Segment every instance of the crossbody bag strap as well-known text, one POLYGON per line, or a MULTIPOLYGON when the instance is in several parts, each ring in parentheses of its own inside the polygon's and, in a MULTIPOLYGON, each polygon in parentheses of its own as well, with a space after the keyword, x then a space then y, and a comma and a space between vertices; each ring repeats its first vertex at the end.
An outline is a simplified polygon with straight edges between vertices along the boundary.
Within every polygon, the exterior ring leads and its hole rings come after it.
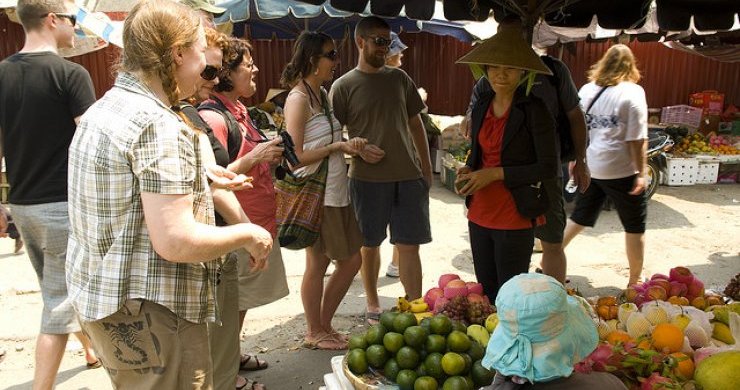
POLYGON ((594 98, 590 103, 586 111, 586 113, 587 115, 594 104, 599 98, 608 87, 609 89, 609 86, 604 86, 597 94, 594 98))

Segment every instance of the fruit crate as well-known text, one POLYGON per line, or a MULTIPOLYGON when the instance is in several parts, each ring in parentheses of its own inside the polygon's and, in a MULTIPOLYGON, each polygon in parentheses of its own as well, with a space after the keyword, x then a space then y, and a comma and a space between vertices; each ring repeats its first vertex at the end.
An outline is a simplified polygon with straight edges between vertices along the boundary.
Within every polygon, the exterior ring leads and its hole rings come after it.
POLYGON ((667 165, 666 184, 669 186, 687 186, 696 184, 698 172, 699 160, 695 158, 675 158, 667 157, 667 165))
POLYGON ((702 115, 703 109, 686 105, 677 105, 673 106, 663 107, 661 114, 661 123, 666 124, 674 124, 683 125, 689 127, 692 132, 699 128, 701 124, 702 115))
POLYGON ((698 163, 696 180, 696 184, 713 184, 717 182, 719 170, 720 161, 718 158, 709 156, 702 156, 697 158, 698 159, 698 163))

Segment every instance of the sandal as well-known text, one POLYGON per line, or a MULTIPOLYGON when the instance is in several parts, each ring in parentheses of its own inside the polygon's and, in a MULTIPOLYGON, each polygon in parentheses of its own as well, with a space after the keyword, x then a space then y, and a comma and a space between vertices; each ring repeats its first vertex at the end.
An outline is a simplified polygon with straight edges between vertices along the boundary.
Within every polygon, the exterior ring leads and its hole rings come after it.
POLYGON ((348 342, 349 340, 349 336, 343 333, 341 333, 333 329, 329 332, 328 333, 338 341, 343 342, 348 342))
POLYGON ((348 347, 348 343, 344 341, 337 340, 332 334, 327 333, 315 340, 309 340, 305 337, 302 346, 305 348, 315 350, 346 350, 348 347), (332 346, 328 346, 325 344, 332 344, 332 346))
POLYGON ((247 354, 242 354, 240 357, 240 363, 239 367, 240 371, 255 371, 262 370, 268 368, 269 363, 263 360, 258 359, 257 355, 247 354), (250 364, 253 360, 254 363, 250 364))
POLYGON ((241 378, 245 381, 243 385, 239 386, 237 385, 235 389, 238 390, 267 390, 267 387, 263 384, 245 377, 237 376, 237 383, 239 378, 241 378))
POLYGON ((96 369, 102 366, 100 360, 98 360, 92 363, 86 363, 86 368, 89 369, 96 369))
POLYGON ((380 318, 381 312, 376 312, 366 311, 365 314, 365 318, 366 322, 370 325, 374 325, 379 323, 380 322, 380 318))

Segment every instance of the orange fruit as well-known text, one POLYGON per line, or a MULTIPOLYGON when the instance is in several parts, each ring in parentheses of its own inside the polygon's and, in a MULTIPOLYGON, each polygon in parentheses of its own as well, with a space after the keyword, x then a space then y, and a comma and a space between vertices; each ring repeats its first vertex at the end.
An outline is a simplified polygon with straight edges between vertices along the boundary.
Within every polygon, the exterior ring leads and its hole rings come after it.
POLYGON ((617 330, 611 332, 607 335, 606 340, 609 344, 616 345, 619 343, 623 344, 627 342, 633 341, 627 332, 617 330))
POLYGON ((684 339, 684 335, 680 328, 670 323, 663 323, 655 326, 652 335, 652 343, 655 349, 659 351, 667 350, 667 352, 671 353, 680 351, 683 345, 684 339))
POLYGON ((676 352, 671 354, 670 356, 674 357, 677 363, 673 370, 676 375, 686 380, 692 379, 695 371, 695 366, 692 358, 685 354, 680 352, 676 352))
POLYGON ((646 339, 641 339, 643 340, 639 341, 636 347, 640 349, 647 350, 651 349, 652 345, 651 346, 650 340, 646 339))

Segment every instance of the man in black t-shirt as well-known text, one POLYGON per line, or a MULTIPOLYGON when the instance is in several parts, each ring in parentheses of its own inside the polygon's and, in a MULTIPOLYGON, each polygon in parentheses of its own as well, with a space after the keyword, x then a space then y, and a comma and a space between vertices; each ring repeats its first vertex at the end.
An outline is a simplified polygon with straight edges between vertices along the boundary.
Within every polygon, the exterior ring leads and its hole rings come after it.
MULTIPOLYGON (((74 3, 66 0, 18 0, 17 12, 25 31, 25 43, 21 51, 0 62, 0 158, 5 157, 10 188, 9 200, 16 225, 24 239, 29 258, 38 276, 44 306, 35 355, 34 389, 52 389, 69 334, 75 332, 85 348, 88 367, 100 366, 85 337, 81 334, 75 313, 67 296, 65 262, 69 222, 67 206, 67 177, 68 149, 80 117, 95 100, 91 78, 86 70, 79 65, 65 60, 57 54, 58 48, 73 47, 76 18, 74 3)), ((7 228, 4 213, 0 213, 0 232, 7 228)))

